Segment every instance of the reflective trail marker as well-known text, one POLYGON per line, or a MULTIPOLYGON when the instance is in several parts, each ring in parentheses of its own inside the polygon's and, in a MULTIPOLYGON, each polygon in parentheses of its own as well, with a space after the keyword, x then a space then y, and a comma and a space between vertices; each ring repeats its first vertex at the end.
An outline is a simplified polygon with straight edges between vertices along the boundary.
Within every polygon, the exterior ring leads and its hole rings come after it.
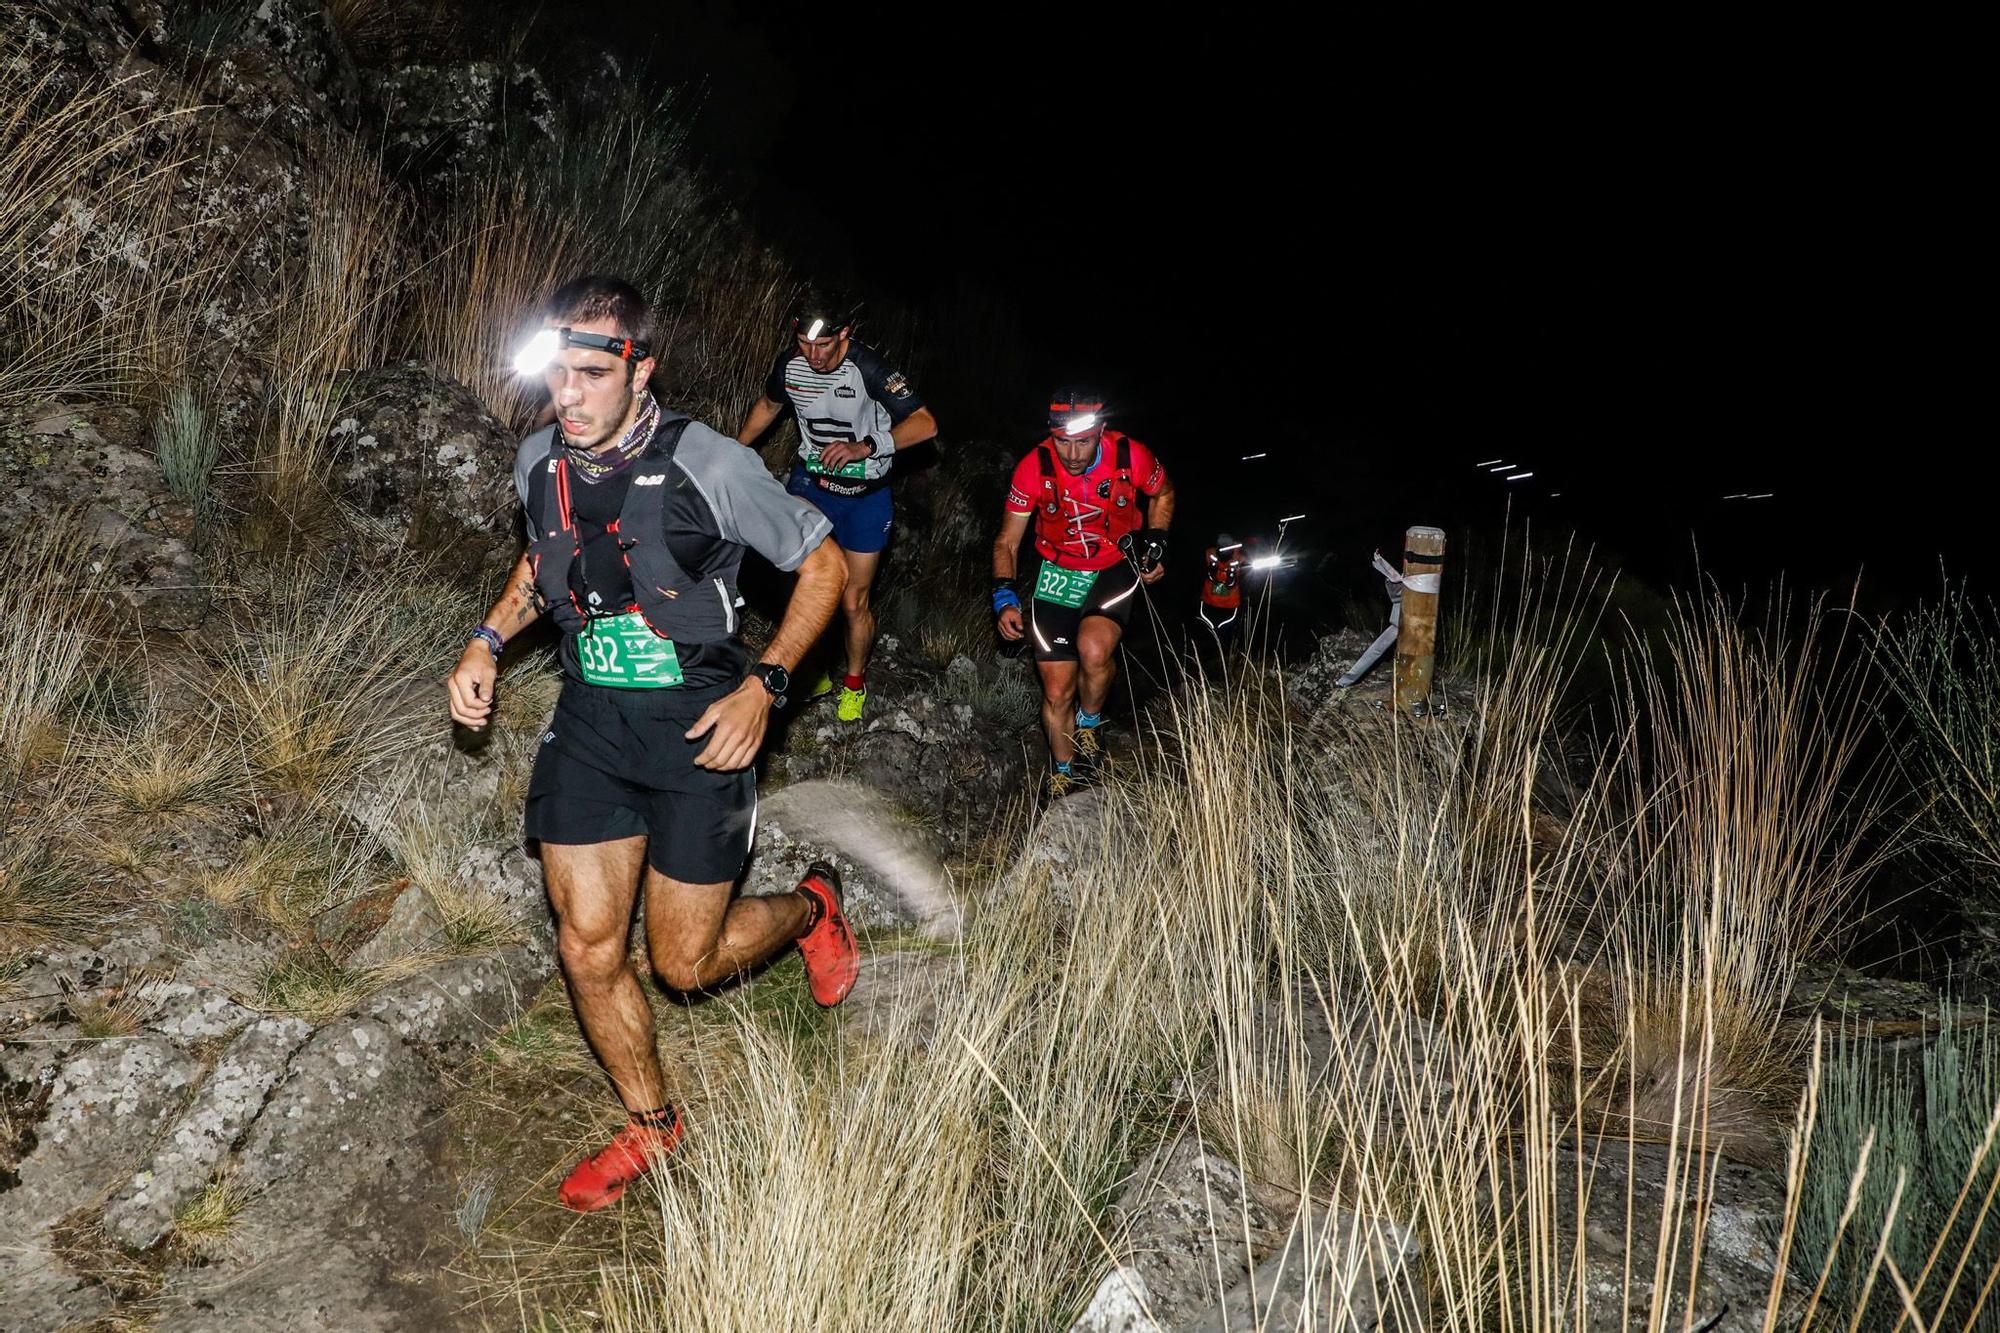
POLYGON ((1407 530, 1405 542, 1400 632, 1397 642, 1394 669, 1394 701, 1396 707, 1419 717, 1427 713, 1434 669, 1439 593, 1446 543, 1444 530, 1418 525, 1407 530))

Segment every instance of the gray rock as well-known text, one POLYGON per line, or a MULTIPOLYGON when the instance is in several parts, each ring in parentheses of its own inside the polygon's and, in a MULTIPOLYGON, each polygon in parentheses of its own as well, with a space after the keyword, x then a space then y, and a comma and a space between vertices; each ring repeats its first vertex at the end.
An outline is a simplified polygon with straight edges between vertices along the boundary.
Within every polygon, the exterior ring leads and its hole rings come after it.
MULTIPOLYGON (((1572 1148, 1554 1154, 1558 1197, 1570 1199, 1579 1169, 1587 1182, 1588 1198, 1584 1222, 1588 1255, 1585 1279, 1589 1309, 1578 1327, 1608 1333, 1643 1323, 1655 1300, 1653 1274, 1670 1153, 1665 1145, 1641 1144, 1629 1150, 1623 1141, 1606 1140, 1582 1159, 1572 1148), (1631 1260, 1629 1306, 1626 1302, 1626 1263, 1628 1246, 1631 1260)), ((1693 1302, 1688 1299, 1686 1276, 1692 1257, 1694 1225, 1683 1226, 1661 1326, 1709 1328, 1718 1333, 1761 1330, 1776 1257, 1769 1240, 1777 1235, 1784 1210, 1784 1183, 1776 1172, 1725 1161, 1713 1162, 1697 1157, 1676 1173, 1686 1182, 1688 1173, 1715 1173, 1693 1302)))
POLYGON ((55 1221, 96 1201, 101 1192, 131 1171, 161 1126, 200 1076, 200 1062, 171 1042, 156 1036, 96 1042, 67 1062, 53 1080, 32 1151, 20 1162, 14 1186, 0 1193, 0 1253, 0 1288, 9 1329, 55 1329, 88 1320, 110 1308, 111 1296, 66 1269, 49 1238, 55 1221))
MULTIPOLYGON (((1207 1150, 1189 1135, 1152 1154, 1134 1174, 1113 1215, 1122 1225, 1116 1238, 1124 1267, 1140 1275, 1150 1316, 1165 1330, 1187 1327, 1220 1307, 1227 1290, 1250 1278, 1257 1265, 1282 1237, 1284 1219, 1256 1195, 1235 1165, 1207 1150)), ((1100 1317, 1109 1320, 1119 1298, 1113 1294, 1100 1317)), ((1106 1284, 1100 1284, 1099 1297, 1105 1296, 1106 1284)))
POLYGON ((418 1281, 402 1279, 395 1261, 364 1247, 310 1232, 268 1252, 261 1263, 176 1272, 169 1277, 159 1302, 165 1311, 152 1326, 161 1333, 387 1333, 410 1333, 459 1326, 452 1308, 418 1281))
POLYGON ((548 973, 549 963, 524 945, 490 956, 450 960, 377 994, 363 1006, 363 1014, 389 1027, 404 1040, 465 1051, 477 1049, 512 1022, 526 1008, 548 973))
POLYGON ((371 1018, 340 1019, 319 1030, 294 1057, 290 1074, 272 1095, 240 1148, 238 1182, 260 1194, 246 1213, 296 1227, 302 1217, 322 1219, 347 1208, 347 1196, 364 1182, 410 1176, 420 1154, 421 1128, 438 1099, 435 1077, 417 1052, 386 1025, 371 1018))
POLYGON ((378 967, 393 960, 439 947, 446 924, 432 897, 421 885, 410 883, 396 897, 388 917, 349 958, 349 965, 361 968, 378 967))
POLYGON ((224 991, 176 981, 162 984, 152 996, 154 1010, 146 1026, 151 1030, 185 1041, 212 1039, 236 1032, 256 1018, 255 1012, 238 1003, 224 991))
POLYGON ((513 541, 515 505, 512 472, 517 440, 463 385, 412 361, 361 372, 349 383, 346 410, 331 430, 338 474, 348 496, 369 515, 382 523, 387 536, 404 542, 441 522, 456 539, 475 534, 496 543, 513 541))
POLYGON ((291 1057, 311 1032, 310 1026, 301 1020, 266 1018, 241 1033, 225 1051, 189 1107, 155 1149, 149 1161, 105 1210, 105 1225, 114 1237, 133 1248, 148 1248, 168 1232, 177 1209, 197 1195, 264 1104, 271 1089, 283 1075, 291 1057))
POLYGON ((809 779, 760 798, 756 842, 743 890, 746 895, 764 895, 792 890, 812 860, 830 860, 842 876, 846 912, 857 927, 914 926, 933 938, 955 938, 964 919, 947 871, 922 836, 878 790, 860 783, 809 779))
POLYGON ((1144 1277, 1138 1270, 1127 1266, 1117 1266, 1104 1276, 1085 1310, 1070 1327, 1069 1333, 1160 1333, 1162 1327, 1149 1315, 1151 1296, 1144 1277))
POLYGON ((994 893, 997 901, 1005 902, 1026 892, 1036 877, 1046 876, 1048 889, 1057 903, 1073 907, 1086 889, 1082 876, 1104 841, 1108 821, 1116 817, 1105 789, 1091 787, 1052 803, 1042 812, 1024 850, 1000 881, 994 893))
POLYGON ((399 169, 441 180, 468 177, 493 162, 511 126, 531 136, 549 139, 555 132, 554 103, 539 72, 526 65, 503 66, 484 61, 448 63, 410 63, 365 74, 367 113, 388 160, 399 169))
POLYGON ((1422 1279, 1411 1267, 1420 1250, 1410 1230, 1390 1222, 1333 1210, 1314 1213, 1310 1227, 1301 1227, 1297 1216, 1283 1243, 1246 1282, 1226 1294, 1217 1313, 1188 1325, 1190 1333, 1300 1333, 1306 1330, 1350 1330, 1354 1333, 1417 1333, 1428 1326, 1422 1279))

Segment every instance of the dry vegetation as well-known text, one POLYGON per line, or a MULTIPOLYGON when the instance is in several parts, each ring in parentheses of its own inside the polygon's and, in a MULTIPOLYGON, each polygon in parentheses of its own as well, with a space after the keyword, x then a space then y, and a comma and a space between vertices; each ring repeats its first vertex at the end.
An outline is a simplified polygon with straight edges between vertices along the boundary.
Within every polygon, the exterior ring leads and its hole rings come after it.
MULTIPOLYGON (((1124 1243, 1110 1200, 1151 1148, 1192 1133, 1294 1203, 1287 1240, 1334 1259, 1376 1252, 1394 1226, 1418 1239, 1418 1259, 1377 1275, 1383 1301, 1445 1329, 1567 1330, 1630 1308, 1644 1329, 1677 1328, 1700 1267, 1717 1154, 1783 1161, 1789 1203, 1764 1326, 1845 1327, 1857 1292, 1921 1328, 1976 1328, 1992 1284, 1993 1119, 1931 1184, 1926 1233, 1889 1243, 1903 1191, 1893 1179, 1882 1209, 1870 1100, 1824 1135, 1818 1053, 1788 1039, 1778 1019, 1795 967, 1845 926, 1876 790, 1855 766, 1867 688, 1821 650, 1833 632, 1816 612, 1751 633, 1718 608, 1686 609, 1659 657, 1631 659, 1591 771, 1554 807, 1542 797, 1565 752, 1558 707, 1596 613, 1597 592, 1555 577, 1571 594, 1515 609, 1478 672, 1478 705, 1421 726, 1339 711, 1301 732, 1262 674, 1186 691, 1158 719, 1136 772, 1106 791, 1101 827, 1077 865, 997 874, 964 947, 918 975, 885 1029, 861 1038, 801 1009, 794 963, 700 1012, 667 1009, 666 1041, 697 1130, 669 1172, 615 1223, 579 1222, 535 1257, 467 1258, 481 1279, 512 1269, 506 1314, 547 1327, 702 1328, 1065 1328, 1124 1243), (1587 1222, 1574 1168, 1625 1158, 1636 1144, 1665 1146, 1664 1198, 1611 1237, 1587 1222)), ((754 381, 793 278, 679 172, 677 140, 651 137, 657 108, 632 107, 471 189, 419 229, 375 161, 349 147, 316 167, 312 229, 258 343, 262 384, 225 604, 192 672, 134 660, 61 528, 8 536, 0 550, 0 979, 22 949, 99 932, 113 907, 162 911, 191 930, 263 931, 288 947, 242 990, 267 1008, 324 1018, 436 957, 502 947, 511 931, 497 905, 455 877, 466 846, 512 835, 529 744, 552 693, 546 663, 510 675, 496 736, 499 789, 490 807, 444 819, 421 784, 386 835, 362 837, 338 802, 443 734, 433 687, 479 604, 413 564, 366 570, 304 557, 347 529, 330 484, 327 438, 349 373, 408 350, 459 376, 511 420, 530 410, 499 365, 529 298, 580 263, 618 264, 664 295, 676 397, 729 417, 754 381), (329 922, 399 878, 423 886, 445 922, 434 951, 356 967, 329 922), (198 841, 227 824, 223 865, 160 868, 152 834, 198 841), (94 678, 130 674, 132 708, 105 705, 94 678)), ((181 372, 206 270, 148 262, 169 239, 162 183, 175 164, 129 151, 160 119, 107 116, 116 88, 70 94, 0 43, 0 166, 17 186, 0 199, 0 407, 82 392, 158 401, 177 494, 196 504, 217 458, 181 372), (123 231, 80 226, 73 184, 123 231)), ((1946 613, 1911 625, 1899 687, 1930 746, 1910 753, 1940 845, 1992 864, 1994 718, 1990 631, 1946 613)), ((608 1108, 557 995, 495 1042, 487 1063, 530 1083, 560 1074, 584 1089, 549 1167, 594 1137, 608 1108)), ((894 610, 931 659, 947 661, 985 627, 930 608, 967 601, 946 583, 894 610)), ((221 1179, 175 1222, 177 1246, 216 1254, 244 1200, 221 1179)), ((77 1015, 99 1037, 130 1030, 146 1012, 143 978, 77 1015)), ((470 1247, 492 1245, 491 1188, 469 1191, 461 1224, 470 1247)), ((382 5, 339 5, 346 30, 386 42, 382 5)), ((978 677, 966 687, 997 718, 1029 707, 978 677)), ((960 552, 948 542, 911 556, 947 572, 960 552)), ((941 485, 940 512, 974 499, 941 485)))

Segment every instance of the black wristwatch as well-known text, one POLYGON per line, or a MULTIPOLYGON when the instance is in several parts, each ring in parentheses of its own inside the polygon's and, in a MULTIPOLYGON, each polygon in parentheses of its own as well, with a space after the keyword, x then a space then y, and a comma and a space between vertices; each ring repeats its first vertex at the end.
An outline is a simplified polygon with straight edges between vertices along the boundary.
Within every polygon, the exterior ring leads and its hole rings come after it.
POLYGON ((771 695, 771 707, 782 708, 786 703, 790 684, 788 671, 781 665, 760 661, 751 668, 749 674, 759 680, 771 695))

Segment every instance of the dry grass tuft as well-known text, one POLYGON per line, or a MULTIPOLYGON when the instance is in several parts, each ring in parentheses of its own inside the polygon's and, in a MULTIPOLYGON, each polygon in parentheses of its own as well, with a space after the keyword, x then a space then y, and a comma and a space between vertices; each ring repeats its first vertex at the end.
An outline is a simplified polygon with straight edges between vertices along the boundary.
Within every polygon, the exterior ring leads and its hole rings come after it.
POLYGON ((210 1181, 201 1192, 181 1207, 174 1216, 168 1243, 175 1254, 185 1262, 212 1263, 226 1259, 231 1253, 241 1215, 255 1196, 254 1192, 225 1173, 210 1181))
POLYGON ((424 582, 419 568, 377 569, 287 561, 258 572, 235 613, 235 632, 222 645, 209 689, 227 738, 243 752, 256 786, 275 793, 315 799, 349 789, 366 771, 386 771, 414 750, 442 737, 448 722, 434 686, 462 645, 463 627, 477 613, 465 591, 424 582))
POLYGON ((313 202, 305 245, 280 276, 281 295, 257 343, 267 376, 253 464, 256 496, 244 535, 251 548, 278 555, 312 549, 337 531, 338 513, 329 485, 332 439, 348 375, 386 360, 389 337, 408 264, 404 250, 405 207, 373 156, 345 143, 326 154, 308 186, 313 202))

